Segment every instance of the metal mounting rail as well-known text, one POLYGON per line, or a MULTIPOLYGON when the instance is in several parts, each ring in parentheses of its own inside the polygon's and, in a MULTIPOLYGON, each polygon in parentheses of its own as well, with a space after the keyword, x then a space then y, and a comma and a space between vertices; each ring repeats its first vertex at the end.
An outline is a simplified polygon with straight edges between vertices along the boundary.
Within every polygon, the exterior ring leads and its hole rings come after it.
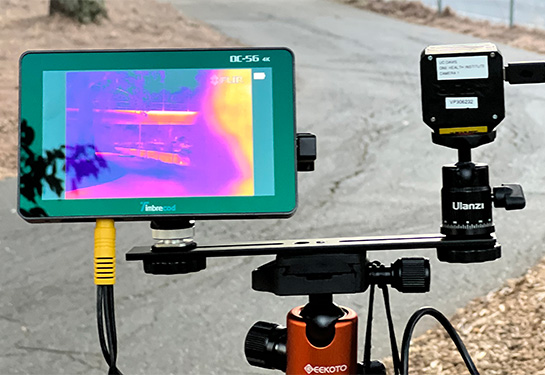
POLYGON ((130 261, 137 260, 148 260, 161 261, 162 258, 171 260, 175 258, 180 260, 196 258, 230 257, 243 256, 277 255, 332 254, 336 253, 351 254, 363 253, 369 251, 421 249, 440 249, 444 248, 477 249, 493 248, 498 245, 495 237, 480 239, 467 238, 461 239, 447 239, 444 235, 432 234, 416 235, 385 236, 375 237, 357 237, 268 241, 214 245, 197 246, 194 250, 180 251, 168 250, 155 251, 149 246, 140 246, 132 248, 126 255, 126 260, 130 261))

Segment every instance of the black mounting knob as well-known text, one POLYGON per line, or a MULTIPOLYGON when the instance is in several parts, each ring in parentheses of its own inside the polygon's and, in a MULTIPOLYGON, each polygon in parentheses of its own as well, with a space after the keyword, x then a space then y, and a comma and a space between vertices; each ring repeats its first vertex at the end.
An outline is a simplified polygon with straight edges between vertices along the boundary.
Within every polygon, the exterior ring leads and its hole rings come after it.
POLYGON ((281 326, 277 324, 267 322, 259 321, 252 326, 247 335, 245 341, 244 350, 247 361, 253 366, 271 369, 286 370, 286 352, 287 328, 281 326))
POLYGON ((394 277, 392 283, 392 287, 403 293, 424 293, 430 291, 430 267, 429 260, 425 258, 400 258, 392 264, 392 272, 394 277))
POLYGON ((391 267, 387 267, 377 262, 371 262, 368 269, 368 273, 370 284, 382 285, 389 284, 394 288, 403 293, 424 293, 430 291, 430 264, 428 259, 419 257, 412 258, 401 258, 394 262, 391 267))
POLYGON ((504 208, 507 210, 516 210, 523 209, 526 203, 522 187, 517 184, 502 184, 501 187, 493 187, 494 205, 497 208, 504 208))

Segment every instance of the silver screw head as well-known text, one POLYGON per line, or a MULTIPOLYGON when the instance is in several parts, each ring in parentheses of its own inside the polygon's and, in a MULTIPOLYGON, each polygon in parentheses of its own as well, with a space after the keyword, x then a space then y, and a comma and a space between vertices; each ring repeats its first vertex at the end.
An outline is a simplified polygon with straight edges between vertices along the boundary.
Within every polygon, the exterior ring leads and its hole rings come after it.
POLYGON ((499 119, 498 118, 498 115, 494 114, 493 114, 492 118, 495 120, 499 119))
POLYGON ((431 60, 429 61, 433 60, 433 56, 428 56, 428 60, 431 60))
POLYGON ((494 58, 496 56, 495 52, 491 52, 490 55, 491 58, 494 58))
POLYGON ((437 121, 436 120, 436 118, 435 117, 431 117, 430 121, 433 122, 437 121))

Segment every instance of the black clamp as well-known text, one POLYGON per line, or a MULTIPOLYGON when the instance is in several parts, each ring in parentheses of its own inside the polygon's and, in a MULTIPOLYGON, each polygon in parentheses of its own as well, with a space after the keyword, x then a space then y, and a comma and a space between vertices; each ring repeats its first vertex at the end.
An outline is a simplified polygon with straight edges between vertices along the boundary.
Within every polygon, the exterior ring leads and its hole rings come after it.
POLYGON ((310 172, 315 170, 315 161, 317 157, 317 152, 316 135, 309 133, 297 133, 296 143, 297 161, 297 171, 302 172, 310 172))
POLYGON ((505 68, 505 80, 511 84, 520 84, 545 83, 545 62, 517 62, 515 63, 509 63, 505 68))
POLYGON ((504 208, 507 210, 519 210, 524 208, 526 203, 525 198, 522 187, 517 184, 502 184, 501 187, 493 187, 493 198, 494 206, 498 208, 504 208))
POLYGON ((258 291, 269 292, 282 296, 324 294, 350 294, 363 292, 372 284, 384 285, 389 284, 402 293, 424 293, 430 290, 430 264, 428 259, 422 258, 401 258, 388 267, 376 262, 368 262, 365 250, 358 254, 331 253, 284 256, 278 255, 276 260, 261 266, 252 272, 252 289, 258 291))

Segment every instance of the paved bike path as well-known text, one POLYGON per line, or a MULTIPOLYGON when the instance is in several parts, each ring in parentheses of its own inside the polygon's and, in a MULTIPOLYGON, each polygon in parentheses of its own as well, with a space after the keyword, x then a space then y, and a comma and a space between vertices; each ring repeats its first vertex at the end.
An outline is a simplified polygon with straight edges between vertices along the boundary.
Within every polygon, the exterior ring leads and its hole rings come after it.
MULTIPOLYGON (((317 171, 300 175, 299 211, 289 220, 198 223, 197 242, 212 243, 265 239, 437 233, 440 220, 440 166, 455 161, 456 152, 431 144, 430 132, 420 119, 418 61, 421 50, 428 44, 475 42, 474 38, 405 23, 325 0, 274 1, 254 0, 172 0, 182 11, 249 45, 290 47, 296 54, 298 130, 315 132, 319 140, 317 171)), ((289 309, 306 301, 299 297, 279 297, 250 290, 250 271, 271 257, 210 260, 208 270, 192 275, 164 277, 144 275, 140 264, 124 262, 124 254, 131 246, 151 243, 151 236, 146 223, 123 223, 118 225, 118 283, 116 287, 120 368, 127 374, 245 374, 271 373, 248 366, 241 351, 246 330, 257 320, 283 322, 289 309)), ((15 215, 15 180, 0 180, 0 374, 101 374, 105 372, 96 333, 94 291, 92 280, 92 224, 28 225, 15 215)), ((506 278, 520 275, 544 254, 541 243, 545 233, 541 224, 540 207, 545 207, 543 180, 545 153, 541 146, 544 136, 545 88, 540 86, 506 88, 508 118, 499 128, 497 141, 474 152, 475 159, 490 164, 492 184, 522 182, 528 197, 528 208, 520 212, 495 211, 496 231, 505 251, 500 261, 475 265, 450 265, 437 262, 432 251, 371 253, 370 258, 390 262, 402 255, 420 255, 432 258, 432 291, 424 295, 402 295, 393 291, 391 303, 399 336, 410 313, 422 305, 432 305, 450 314, 473 298, 500 286, 506 278)), ((388 354, 385 326, 376 312, 375 351, 377 358, 388 354)), ((336 297, 336 301, 356 309, 364 321, 368 294, 336 297)), ((534 59, 543 57, 500 45, 506 60, 534 59)))

